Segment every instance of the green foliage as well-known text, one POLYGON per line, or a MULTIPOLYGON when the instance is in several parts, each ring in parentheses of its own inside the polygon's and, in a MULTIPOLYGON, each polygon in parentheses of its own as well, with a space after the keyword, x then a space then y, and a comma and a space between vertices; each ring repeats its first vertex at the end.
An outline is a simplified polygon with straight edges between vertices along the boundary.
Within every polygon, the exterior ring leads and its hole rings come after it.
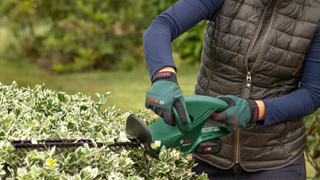
MULTIPOLYGON (((49 0, 43 1, 27 0, 21 1, 9 0, 0 2, 0 13, 6 15, 12 23, 11 28, 18 40, 18 46, 20 50, 20 56, 25 57, 35 58, 39 60, 38 64, 44 67, 50 67, 55 71, 62 73, 65 72, 86 70, 90 71, 99 67, 106 69, 117 68, 118 65, 125 69, 130 69, 137 64, 132 62, 132 58, 142 60, 142 52, 137 50, 142 50, 142 36, 143 28, 147 27, 147 22, 152 20, 143 21, 144 16, 143 11, 145 5, 142 0, 133 0, 117 1, 107 0, 103 1, 95 0, 69 0, 61 1, 49 0), (34 31, 40 26, 45 26, 49 28, 40 34, 34 31), (127 57, 130 53, 130 58, 127 57)), ((14 60, 18 57, 14 55, 14 60)))
POLYGON ((206 21, 203 21, 198 24, 189 30, 188 32, 181 35, 174 41, 173 42, 173 47, 174 51, 179 52, 180 56, 180 61, 182 61, 187 64, 193 64, 200 63, 201 59, 201 55, 203 44, 203 37, 206 25, 206 21))
MULTIPOLYGON (((203 40, 203 36, 206 25, 206 21, 203 21, 198 24, 186 32, 181 35, 176 39, 174 40, 172 45, 173 53, 173 58, 177 66, 188 64, 195 64, 200 63, 201 57, 202 46, 203 40)), ((169 8, 173 3, 177 1, 178 0, 148 0, 150 1, 146 1, 147 6, 146 13, 152 17, 154 18, 162 12, 169 8)))
MULTIPOLYGON (((153 159, 144 152, 143 147, 138 148, 121 150, 111 150, 107 148, 91 148, 85 144, 84 147, 80 147, 75 150, 60 150, 53 148, 46 151, 20 151, 12 147, 9 142, 11 140, 31 140, 36 144, 37 140, 46 139, 94 139, 107 145, 113 142, 114 137, 120 141, 128 141, 125 131, 125 123, 126 117, 131 113, 126 113, 122 114, 112 108, 102 109, 103 104, 107 101, 108 93, 97 95, 100 100, 97 103, 81 93, 73 95, 69 95, 63 92, 56 93, 48 89, 41 85, 36 85, 33 89, 29 88, 19 88, 15 82, 8 86, 0 84, 0 179, 55 179, 64 180, 75 179, 73 180, 97 179, 192 179, 193 174, 188 172, 188 169, 194 166, 193 160, 188 160, 187 156, 182 154, 178 149, 162 149, 158 159, 153 159)), ((155 117, 151 116, 147 117, 149 112, 145 110, 140 110, 136 115, 148 123, 154 121, 155 117)), ((196 177, 199 179, 206 179, 206 175, 204 174, 196 177)))
MULTIPOLYGON (((17 41, 8 45, 5 50, 5 58, 12 61, 16 61, 28 59, 35 63, 45 70, 61 73, 80 71, 91 71, 97 69, 122 69, 129 70, 143 63, 144 59, 142 44, 142 35, 144 31, 155 17, 173 4, 176 0, 152 0, 148 1, 138 0, 129 0, 119 1, 107 0, 103 1, 97 0, 26 0, 19 1, 13 0, 8 0, 4 1, 0 1, 0 15, 6 18, 6 27, 10 29, 17 41)), ((181 55, 175 57, 175 61, 191 63, 198 61, 201 52, 202 42, 201 40, 205 23, 204 22, 185 33, 173 43, 173 49, 181 55)))
POLYGON ((152 18, 153 19, 168 8, 175 2, 178 0, 150 0, 145 2, 148 8, 145 10, 147 14, 151 16, 152 18))
POLYGON ((310 115, 305 118, 305 122, 307 135, 307 139, 306 154, 307 159, 313 168, 315 169, 316 173, 314 178, 319 178, 320 176, 320 128, 320 109, 317 110, 317 111, 310 115))

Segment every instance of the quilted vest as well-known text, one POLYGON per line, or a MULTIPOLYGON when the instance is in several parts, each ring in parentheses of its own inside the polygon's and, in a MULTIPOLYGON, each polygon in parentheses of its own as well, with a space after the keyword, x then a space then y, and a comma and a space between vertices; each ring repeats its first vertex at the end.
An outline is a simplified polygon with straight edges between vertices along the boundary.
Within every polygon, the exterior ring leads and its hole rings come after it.
MULTIPOLYGON (((298 88, 306 54, 313 39, 319 27, 320 19, 320 0, 225 0, 216 16, 212 21, 208 21, 204 37, 202 60, 195 90, 195 94, 206 95, 214 97, 229 94, 244 98, 255 99, 253 100, 275 98, 288 94, 298 88)), ((223 143, 220 153, 214 155, 194 154, 195 157, 221 169, 228 169, 238 162, 245 170, 250 172, 280 168, 290 164, 303 153, 306 142, 304 122, 301 118, 293 120, 270 125, 266 127, 259 127, 255 124, 251 124, 220 138, 223 143)), ((218 124, 209 119, 207 124, 218 124)))

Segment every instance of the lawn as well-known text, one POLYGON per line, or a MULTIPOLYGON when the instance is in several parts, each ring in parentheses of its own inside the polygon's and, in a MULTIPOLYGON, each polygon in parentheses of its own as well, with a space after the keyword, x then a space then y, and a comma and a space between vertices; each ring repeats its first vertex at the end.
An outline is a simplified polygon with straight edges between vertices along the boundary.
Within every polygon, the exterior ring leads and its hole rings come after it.
MULTIPOLYGON (((33 87, 37 84, 45 84, 45 87, 53 90, 57 92, 62 91, 68 94, 73 94, 80 92, 90 97, 94 100, 99 100, 94 93, 98 93, 102 94, 106 92, 111 92, 105 105, 111 107, 115 106, 116 109, 120 109, 122 113, 132 110, 135 112, 140 108, 144 109, 144 103, 146 90, 151 86, 148 70, 144 68, 128 72, 129 71, 103 72, 101 71, 89 73, 82 73, 59 75, 51 75, 41 71, 36 67, 28 63, 24 63, 18 67, 15 63, 0 63, 0 82, 3 84, 8 85, 15 81, 22 87, 33 87)), ((193 94, 195 84, 197 76, 197 68, 186 68, 179 71, 179 75, 178 80, 185 95, 186 94, 193 94)))

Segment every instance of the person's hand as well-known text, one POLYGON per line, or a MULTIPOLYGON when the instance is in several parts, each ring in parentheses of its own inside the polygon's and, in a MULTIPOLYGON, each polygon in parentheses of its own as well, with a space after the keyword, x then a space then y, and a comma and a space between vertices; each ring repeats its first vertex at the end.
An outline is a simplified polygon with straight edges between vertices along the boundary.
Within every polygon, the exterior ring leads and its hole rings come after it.
POLYGON ((213 116, 212 115, 212 120, 215 121, 223 123, 229 131, 233 131, 246 125, 257 121, 259 116, 259 108, 257 104, 254 100, 248 100, 231 95, 226 95, 224 96, 218 96, 217 98, 224 101, 228 103, 229 107, 226 110, 219 113, 213 116))
POLYGON ((177 79, 175 73, 167 71, 163 72, 159 72, 154 75, 152 79, 152 86, 147 90, 145 104, 146 108, 150 109, 162 118, 163 118, 166 123, 172 126, 176 125, 173 115, 173 106, 179 114, 180 120, 184 123, 190 122, 189 116, 186 107, 184 97, 179 85, 178 86, 177 79))

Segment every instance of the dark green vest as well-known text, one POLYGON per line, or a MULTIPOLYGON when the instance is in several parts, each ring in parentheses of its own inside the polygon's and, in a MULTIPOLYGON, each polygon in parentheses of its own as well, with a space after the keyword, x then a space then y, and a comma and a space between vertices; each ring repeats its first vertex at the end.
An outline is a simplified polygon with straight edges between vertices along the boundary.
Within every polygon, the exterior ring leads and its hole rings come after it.
MULTIPOLYGON (((208 21, 205 33, 201 65, 195 90, 196 94, 206 95, 215 97, 221 95, 230 94, 240 97, 258 100, 280 97, 297 89, 301 78, 301 74, 306 54, 313 39, 319 27, 320 19, 320 0, 225 0, 220 10, 212 21, 208 21)), ((194 156, 222 169, 229 169, 237 162, 247 171, 269 170, 286 166, 295 160, 303 153, 306 141, 304 123, 302 119, 297 119, 261 128, 254 124, 249 125, 222 138, 223 144, 221 152, 216 155, 208 155, 194 154, 194 156)), ((217 123, 208 119, 209 125, 217 123)))

